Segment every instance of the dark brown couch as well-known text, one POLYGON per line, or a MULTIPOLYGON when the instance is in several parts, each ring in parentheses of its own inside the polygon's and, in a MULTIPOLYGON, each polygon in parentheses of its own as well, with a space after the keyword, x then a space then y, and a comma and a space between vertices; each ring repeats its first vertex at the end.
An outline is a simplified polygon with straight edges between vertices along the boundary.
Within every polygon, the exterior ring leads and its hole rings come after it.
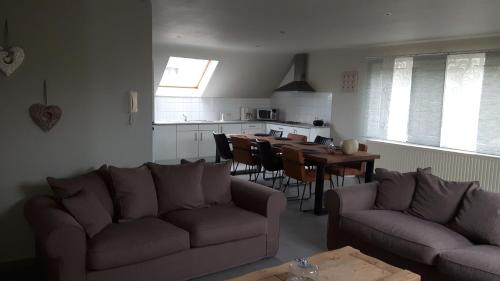
POLYGON ((328 226, 328 246, 330 250, 349 245, 359 249, 367 254, 383 260, 393 265, 413 271, 421 275, 423 281, 435 280, 500 281, 500 247, 489 245, 476 245, 463 236, 455 232, 446 226, 421 219, 403 212, 373 209, 377 194, 378 182, 339 188, 326 192, 325 201, 329 213, 328 226))
POLYGON ((147 217, 124 223, 113 223, 91 239, 87 237, 82 226, 51 196, 42 196, 31 199, 26 205, 25 210, 26 217, 34 232, 37 255, 47 272, 50 280, 79 281, 107 281, 146 280, 150 281, 185 280, 219 271, 275 255, 279 245, 279 218, 286 205, 286 200, 283 194, 268 188, 236 178, 231 178, 231 192, 233 204, 214 206, 206 208, 174 211, 163 217, 147 217))

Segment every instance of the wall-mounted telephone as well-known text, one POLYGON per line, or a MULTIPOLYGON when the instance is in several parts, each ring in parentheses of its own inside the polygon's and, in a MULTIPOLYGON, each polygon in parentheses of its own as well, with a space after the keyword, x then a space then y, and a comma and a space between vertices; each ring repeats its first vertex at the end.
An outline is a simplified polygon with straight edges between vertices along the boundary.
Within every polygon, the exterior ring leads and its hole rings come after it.
POLYGON ((134 122, 134 114, 138 112, 138 92, 136 91, 130 91, 129 94, 129 123, 131 126, 134 122))

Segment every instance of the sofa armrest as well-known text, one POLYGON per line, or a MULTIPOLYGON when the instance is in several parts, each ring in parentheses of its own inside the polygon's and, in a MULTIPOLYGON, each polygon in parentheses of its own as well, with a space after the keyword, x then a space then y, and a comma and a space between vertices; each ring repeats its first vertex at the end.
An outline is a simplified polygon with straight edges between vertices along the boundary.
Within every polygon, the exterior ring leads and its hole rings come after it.
POLYGON ((25 206, 25 216, 34 233, 37 253, 44 263, 46 272, 50 280, 56 280, 81 281, 86 280, 86 235, 82 226, 51 197, 47 196, 40 196, 30 199, 25 206))
POLYGON ((372 208, 375 203, 378 185, 378 182, 372 182, 363 184, 345 187, 336 188, 332 190, 327 191, 325 195, 325 205, 328 211, 327 242, 327 246, 329 250, 337 249, 343 245, 340 239, 341 215, 348 212, 364 210, 368 210, 372 208))
POLYGON ((279 216, 286 206, 287 201, 283 193, 261 185, 251 182, 234 177, 231 178, 231 189, 232 199, 236 206, 259 214, 266 217, 279 216))
POLYGON ((275 256, 279 248, 280 219, 281 213, 285 210, 287 201, 285 196, 282 192, 276 191, 272 189, 255 183, 232 177, 231 186, 232 199, 236 206, 261 215, 267 218, 266 252, 266 257, 270 257, 275 256))

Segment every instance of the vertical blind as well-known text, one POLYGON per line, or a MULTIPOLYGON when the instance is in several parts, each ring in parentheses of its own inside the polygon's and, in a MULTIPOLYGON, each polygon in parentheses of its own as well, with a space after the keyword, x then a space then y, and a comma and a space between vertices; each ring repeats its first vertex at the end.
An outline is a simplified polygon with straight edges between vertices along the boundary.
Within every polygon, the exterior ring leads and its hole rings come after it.
POLYGON ((368 65, 369 76, 367 88, 365 92, 365 133, 367 137, 471 151, 500 155, 500 52, 451 55, 426 55, 411 57, 397 57, 369 60, 368 65))

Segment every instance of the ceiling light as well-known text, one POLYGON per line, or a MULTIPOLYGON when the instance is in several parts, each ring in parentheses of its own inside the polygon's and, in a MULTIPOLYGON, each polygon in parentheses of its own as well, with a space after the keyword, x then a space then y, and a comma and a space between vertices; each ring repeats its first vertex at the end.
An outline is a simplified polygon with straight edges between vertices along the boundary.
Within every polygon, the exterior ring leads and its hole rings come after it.
POLYGON ((385 16, 392 16, 393 15, 392 12, 387 12, 386 11, 385 16))
POLYGON ((278 32, 282 35, 286 34, 286 32, 282 30, 278 32))

